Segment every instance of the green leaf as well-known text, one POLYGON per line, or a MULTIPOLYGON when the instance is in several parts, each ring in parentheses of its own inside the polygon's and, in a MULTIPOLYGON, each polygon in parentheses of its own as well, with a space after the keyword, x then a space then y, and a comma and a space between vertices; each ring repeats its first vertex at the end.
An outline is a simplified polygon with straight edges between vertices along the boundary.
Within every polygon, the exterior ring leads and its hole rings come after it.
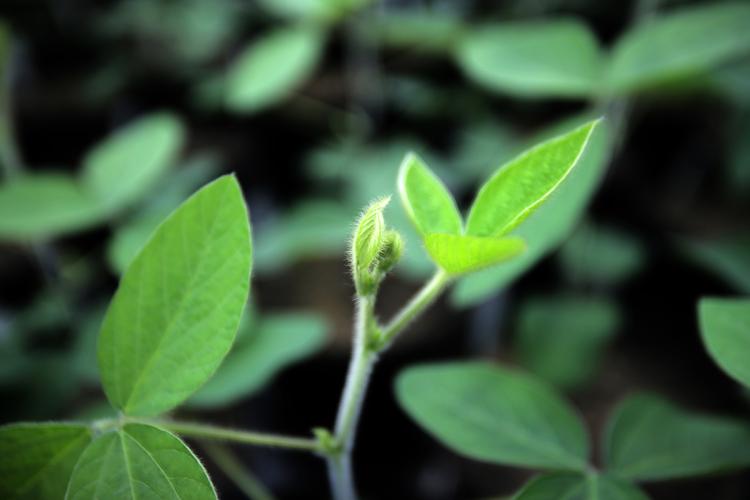
POLYGON ((597 372, 603 351, 615 334, 622 319, 616 303, 602 297, 560 296, 558 297, 536 297, 524 303, 520 311, 514 343, 515 352, 525 368, 550 383, 564 389, 575 389, 591 379, 597 372))
MULTIPOLYGON (((520 256, 502 265, 465 277, 458 281, 452 292, 452 302, 459 306, 473 305, 485 299, 509 284, 525 272, 564 240, 567 235, 571 232, 597 187, 606 167, 610 140, 606 122, 601 122, 595 129, 583 154, 576 167, 544 204, 522 224, 514 234, 526 241, 528 249, 520 256)), ((554 133, 569 126, 567 121, 561 125, 553 128, 554 133)))
POLYGON ((113 405, 130 415, 155 415, 171 409, 186 399, 210 378, 231 347, 248 294, 251 257, 250 226, 240 187, 233 176, 224 176, 202 188, 164 221, 125 272, 105 318, 99 342, 98 357, 104 390, 113 405))
POLYGON ((104 498, 137 500, 144 498, 153 498, 179 500, 217 499, 217 495, 203 466, 191 451, 179 438, 164 430, 150 425, 138 424, 127 424, 123 428, 105 433, 88 446, 75 468, 65 495, 66 500, 82 500, 104 498))
POLYGON ((148 192, 176 160, 184 142, 184 127, 176 116, 165 113, 157 113, 139 119, 119 130, 89 151, 84 160, 81 180, 83 185, 101 205, 111 211, 116 211, 135 202, 148 192))
POLYGON ((259 323, 250 325, 246 323, 241 328, 236 342, 226 359, 213 377, 188 400, 188 404, 194 407, 208 408, 227 405, 243 398, 249 397, 264 387, 279 372, 288 366, 314 354, 323 346, 328 327, 321 317, 312 314, 298 313, 287 313, 262 318, 259 323))
POLYGON ((696 240, 681 240, 676 243, 689 259, 716 275, 739 291, 750 294, 750 234, 738 234, 719 239, 702 241, 696 240))
POLYGON ((403 207, 414 225, 423 238, 430 233, 461 234, 463 227, 462 219, 453 197, 441 181, 415 153, 408 153, 402 162, 399 170, 398 183, 398 188, 403 207))
POLYGON ((529 467, 571 470, 585 470, 588 453, 588 439, 582 423, 571 407, 550 388, 529 376, 485 363, 464 362, 432 364, 412 367, 399 375, 396 387, 399 402, 412 418, 444 444, 462 455, 495 463, 529 467))
POLYGON ((397 8, 394 4, 393 8, 385 9, 369 22, 366 28, 374 43, 388 47, 399 48, 417 48, 422 51, 429 51, 437 53, 449 53, 461 39, 465 31, 464 22, 450 9, 397 8))
POLYGON ((750 388, 750 299, 736 299, 702 298, 699 304, 699 320, 704 344, 710 355, 721 368, 734 379, 750 388))
POLYGON ((468 236, 437 233, 439 234, 427 234, 425 238, 425 246, 433 261, 441 268, 448 273, 455 276, 472 272, 507 261, 523 253, 526 248, 526 244, 521 238, 515 237, 497 238, 468 236))
POLYGON ((286 98, 300 86, 312 73, 321 55, 325 39, 324 33, 317 28, 309 26, 299 26, 290 28, 283 28, 266 35, 253 43, 240 54, 229 70, 227 76, 225 102, 229 110, 240 113, 253 113, 278 103, 286 98))
POLYGON ((26 174, 0 185, 0 239, 9 240, 44 240, 94 226, 102 220, 104 211, 97 202, 70 177, 62 174, 26 174))
POLYGON ((458 48, 456 57, 467 76, 486 88, 500 93, 528 97, 553 97, 574 98, 591 96, 596 93, 603 68, 603 61, 597 41, 587 26, 574 19, 562 19, 551 21, 518 22, 490 25, 469 31, 458 48))
POLYGON ((700 475, 750 465, 750 423, 686 412, 657 397, 648 395, 636 395, 625 400, 616 410, 610 420, 605 438, 604 455, 608 472, 632 480, 661 480, 700 475))
POLYGON ((513 230, 539 207, 554 191, 567 176, 578 162, 598 121, 592 121, 568 133, 547 141, 527 151, 500 168, 480 189, 472 206, 467 221, 466 233, 475 236, 502 236, 513 230))
POLYGON ((93 438, 88 426, 63 423, 19 423, 0 427, 0 497, 10 500, 24 499, 35 500, 56 500, 62 497, 78 458, 93 438))
POLYGON ((631 92, 682 80, 688 82, 691 77, 706 73, 724 63, 750 53, 750 39, 747 35, 747 27, 750 23, 750 4, 737 2, 715 2, 715 3, 683 8, 667 13, 643 23, 624 35, 614 47, 609 75, 609 85, 612 91, 619 93, 631 92))
POLYGON ((293 20, 302 20, 332 22, 370 3, 373 0, 259 0, 260 5, 269 12, 275 15, 293 20))
POLYGON ((536 477, 528 483, 514 496, 512 500, 648 500, 647 496, 637 488, 629 483, 616 478, 597 474, 584 475, 571 473, 553 473, 536 477))

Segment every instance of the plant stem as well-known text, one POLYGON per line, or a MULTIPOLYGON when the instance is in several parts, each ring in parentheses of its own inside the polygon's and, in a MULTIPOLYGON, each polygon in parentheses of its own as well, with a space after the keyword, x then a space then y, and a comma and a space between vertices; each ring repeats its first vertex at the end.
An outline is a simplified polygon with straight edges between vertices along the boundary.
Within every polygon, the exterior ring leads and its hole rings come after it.
POLYGON ((206 453, 215 463, 229 479, 231 479, 240 490, 251 500, 274 500, 273 496, 263 484, 238 459, 227 447, 215 444, 210 444, 206 443, 201 446, 206 453))
POLYGON ((438 271, 377 336, 377 348, 373 348, 369 340, 372 340, 370 326, 374 324, 374 295, 358 298, 352 352, 346 380, 338 411, 334 435, 340 447, 337 453, 327 455, 328 468, 333 498, 337 500, 355 500, 357 496, 353 478, 351 457, 356 431, 371 373, 379 354, 388 348, 398 334, 402 331, 438 297, 450 280, 446 272, 438 271))
POLYGON ((232 442, 244 444, 299 450, 317 452, 321 451, 319 444, 316 440, 312 439, 293 437, 227 428, 204 424, 166 420, 131 419, 127 421, 138 423, 154 424, 180 435, 190 437, 232 442))

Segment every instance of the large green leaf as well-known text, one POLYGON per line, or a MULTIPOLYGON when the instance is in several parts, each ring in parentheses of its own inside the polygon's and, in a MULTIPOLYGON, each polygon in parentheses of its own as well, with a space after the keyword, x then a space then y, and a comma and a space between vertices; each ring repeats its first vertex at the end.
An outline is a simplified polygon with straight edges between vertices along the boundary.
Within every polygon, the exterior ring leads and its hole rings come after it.
POLYGON ((105 498, 116 500, 160 499, 165 500, 193 500, 216 499, 217 495, 202 464, 181 440, 167 431, 153 426, 141 424, 127 424, 121 429, 106 432, 95 439, 84 452, 74 470, 65 495, 66 500, 81 500, 105 498))
POLYGON ((681 80, 689 81, 690 77, 705 73, 723 63, 750 53, 750 38, 746 29, 750 22, 750 4, 737 2, 717 2, 684 8, 657 17, 640 25, 624 35, 618 42, 613 50, 611 66, 609 72, 609 86, 613 92, 624 93, 681 80))
POLYGON ((458 62, 468 76, 488 89, 502 93, 527 97, 586 97, 596 93, 603 67, 602 56, 596 39, 585 25, 573 19, 561 19, 552 21, 519 22, 491 25, 468 31, 457 50, 458 62))
POLYGON ((610 420, 605 439, 604 454, 607 470, 615 475, 632 480, 660 480, 698 475, 750 465, 750 424, 725 418, 688 413, 657 397, 648 395, 636 395, 627 399, 619 406, 610 420))
POLYGON ((64 492, 78 458, 92 439, 92 434, 89 428, 83 425, 62 423, 20 423, 0 427, 0 497, 9 500, 21 499, 36 500, 55 500, 63 498, 64 492))
POLYGON ((472 206, 467 220, 466 233, 475 236, 501 236, 513 230, 539 207, 554 191, 567 176, 578 162, 598 121, 592 121, 568 133, 545 142, 527 151, 500 168, 480 189, 472 206))
POLYGON ((62 174, 26 174, 0 185, 0 239, 13 240, 34 240, 49 239, 62 234, 91 227, 102 219, 105 211, 90 194, 80 187, 73 178, 62 174))
POLYGON ((283 28, 266 35, 253 43, 240 54, 229 70, 227 76, 225 102, 229 110, 242 113, 256 112, 275 104, 284 99, 300 86, 310 75, 314 69, 321 54, 325 38, 321 30, 311 26, 300 26, 291 28, 283 28))
POLYGON ((453 197, 440 180, 417 155, 410 153, 405 157, 400 166, 398 180, 398 190, 403 207, 423 239, 429 233, 461 234, 463 227, 462 219, 453 197))
POLYGON ((289 365, 313 354, 323 346, 327 328, 326 324, 318 315, 299 313, 290 313, 266 317, 255 323, 243 322, 236 342, 226 359, 213 377, 187 401, 191 406, 208 408, 230 404, 242 398, 249 397, 262 388, 280 371, 289 365))
POLYGON ((184 203, 160 226, 126 271, 106 315, 99 340, 98 359, 105 393, 114 406, 131 415, 155 415, 171 409, 186 399, 210 378, 232 345, 248 293, 251 262, 250 227, 246 208, 239 185, 233 176, 224 176, 204 187, 184 203))
POLYGON ((184 127, 176 116, 165 113, 156 113, 139 119, 116 132, 91 150, 84 159, 81 182, 94 198, 110 211, 117 210, 132 203, 148 192, 176 160, 184 141, 184 127))
POLYGON ((550 388, 535 379, 523 374, 481 362, 430 364, 410 368, 398 376, 396 388, 399 402, 412 418, 448 447, 466 456, 491 462, 529 467, 570 470, 585 470, 588 453, 588 439, 582 423, 571 407, 550 388))
POLYGON ((615 334, 621 319, 616 303, 600 297, 561 296, 555 297, 534 298, 523 304, 519 317, 514 345, 516 354, 523 365, 530 371, 554 385, 567 389, 573 389, 583 384, 596 374, 603 350, 615 334))
POLYGON ((699 304, 699 318, 703 341, 710 355, 723 370, 739 382, 750 388, 750 299, 735 299, 703 298, 699 304))
POLYGON ((622 480, 604 475, 594 474, 583 475, 572 473, 553 473, 536 477, 528 483, 514 496, 512 500, 644 500, 648 500, 647 496, 637 488, 631 484, 622 480))
MULTIPOLYGON (((509 262, 463 278, 457 283, 452 293, 452 300, 456 305, 463 306, 475 304, 497 292, 517 278, 563 241, 574 227, 596 189, 605 169, 609 146, 609 139, 605 121, 601 122, 594 131, 577 166, 540 208, 514 232, 515 236, 521 237, 527 244, 527 251, 509 262)), ((555 132, 563 127, 556 126, 555 132)))
POLYGON ((492 237, 481 237, 438 233, 425 235, 425 246, 430 256, 438 266, 449 274, 456 276, 472 272, 507 261, 523 253, 527 246, 521 238, 515 237, 496 238, 492 237))

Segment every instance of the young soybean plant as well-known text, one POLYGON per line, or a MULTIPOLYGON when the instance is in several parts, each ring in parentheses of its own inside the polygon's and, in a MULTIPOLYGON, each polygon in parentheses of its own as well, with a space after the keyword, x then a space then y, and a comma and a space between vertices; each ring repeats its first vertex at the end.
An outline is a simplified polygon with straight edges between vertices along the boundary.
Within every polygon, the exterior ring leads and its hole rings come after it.
POLYGON ((437 268, 434 276, 392 320, 382 325, 373 312, 378 289, 387 272, 396 264, 404 248, 400 234, 386 228, 383 214, 388 198, 375 201, 361 215, 351 242, 350 260, 357 298, 354 345, 334 430, 315 429, 315 439, 282 436, 173 420, 163 416, 186 401, 212 377, 231 347, 248 297, 252 255, 249 218, 240 187, 233 176, 222 177, 200 189, 165 220, 126 269, 103 322, 98 345, 98 362, 104 392, 119 416, 87 423, 20 423, 0 427, 0 498, 68 499, 123 498, 215 499, 217 494, 200 461, 177 435, 307 451, 322 455, 328 462, 334 498, 341 499, 357 498, 351 471, 351 456, 358 419, 375 359, 456 277, 506 261, 524 251, 524 242, 509 233, 549 197, 577 163, 598 121, 593 121, 528 151, 498 170, 479 191, 465 225, 451 195, 417 156, 406 155, 397 184, 404 205, 437 268))

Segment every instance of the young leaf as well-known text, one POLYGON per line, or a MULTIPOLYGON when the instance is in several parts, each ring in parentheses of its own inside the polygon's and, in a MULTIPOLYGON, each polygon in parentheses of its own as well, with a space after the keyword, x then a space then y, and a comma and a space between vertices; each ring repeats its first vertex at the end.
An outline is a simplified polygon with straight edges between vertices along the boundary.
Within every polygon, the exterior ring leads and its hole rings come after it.
POLYGON ((716 2, 707 4, 679 9, 646 22, 627 33, 620 39, 613 50, 611 66, 609 72, 609 85, 613 91, 620 93, 631 92, 680 80, 687 81, 691 77, 706 73, 724 63, 750 53, 750 38, 747 34, 747 27, 750 23, 750 4, 738 2, 716 2))
POLYGON ((648 395, 635 395, 622 402, 610 420, 605 438, 604 455, 608 471, 622 478, 645 481, 670 479, 705 474, 750 465, 750 424, 725 418, 688 413, 657 397, 648 395))
POLYGON ((574 500, 648 500, 647 496, 637 488, 628 482, 610 476, 595 474, 586 475, 571 473, 552 473, 535 477, 528 483, 511 500, 553 500, 557 499, 574 500))
POLYGON ((519 312, 519 318, 514 344, 514 349, 520 361, 526 369, 548 382, 563 389, 571 389, 581 386, 597 373, 602 353, 607 344, 614 336, 621 321, 621 316, 616 302, 608 300, 603 297, 564 296, 554 297, 534 298, 525 303, 519 312))
POLYGON ((181 403, 210 378, 232 345, 248 293, 251 264, 251 247, 248 215, 239 185, 233 176, 224 176, 202 188, 165 220, 125 272, 105 318, 98 345, 98 359, 104 390, 113 405, 130 415, 157 415, 181 403))
POLYGON ((550 21, 519 22, 491 25, 469 31, 457 51, 458 62, 468 76, 488 89, 502 93, 526 97, 564 97, 573 98, 590 96, 595 93, 602 73, 603 63, 597 40, 585 25, 572 18, 550 21))
POLYGON ((0 185, 0 240, 43 240, 90 227, 100 222, 104 215, 104 211, 96 201, 76 183, 74 179, 64 174, 26 174, 0 185))
POLYGON ((105 433, 95 439, 84 452, 74 470, 65 495, 66 500, 83 500, 105 498, 112 498, 136 500, 143 498, 154 498, 174 500, 213 500, 218 497, 203 466, 191 451, 179 438, 164 430, 150 425, 138 424, 127 424, 123 428, 105 433))
POLYGON ((423 238, 430 233, 443 233, 456 235, 462 232, 462 219, 452 195, 438 178, 417 155, 410 153, 405 157, 400 166, 398 178, 398 188, 403 207, 417 230, 423 238))
MULTIPOLYGON (((610 139, 606 122, 602 122, 595 129, 583 154, 576 167, 544 204, 513 233, 526 241, 528 249, 521 255, 505 264, 463 277, 456 284, 451 297, 454 304, 461 306, 472 305, 484 300, 516 279, 562 242, 575 226, 590 199, 593 195, 606 168, 610 139)), ((571 122, 567 119, 563 124, 553 127, 553 134, 569 128, 571 122)))
POLYGON ((262 318, 258 325, 242 325, 235 345, 214 376, 188 400, 189 406, 207 408, 228 405, 240 399, 249 397, 261 389, 279 372, 289 365, 312 355, 324 345, 327 328, 326 324, 318 315, 299 313, 289 313, 262 318))
POLYGON ((166 171, 175 162, 184 142, 184 127, 176 116, 165 113, 157 113, 139 119, 119 130, 89 151, 84 160, 81 180, 83 185, 101 205, 110 211, 115 211, 130 204, 148 192, 166 171))
POLYGON ((734 379, 750 388, 750 299, 734 299, 702 298, 699 304, 699 318, 703 341, 710 355, 722 369, 734 379))
POLYGON ((93 438, 89 428, 83 425, 63 423, 20 423, 0 427, 0 497, 9 500, 56 500, 60 498, 66 487, 78 458, 93 438))
POLYGON ((519 255, 525 251, 526 245, 522 239, 517 237, 496 238, 467 236, 448 234, 426 234, 425 239, 425 246, 429 254, 435 263, 448 273, 455 276, 472 272, 507 261, 519 255))
POLYGON ((229 110, 240 113, 254 113, 275 104, 284 99, 309 77, 320 57, 325 39, 324 34, 317 28, 309 26, 298 26, 291 28, 283 28, 265 36, 252 44, 240 54, 229 70, 227 77, 225 101, 229 110))
POLYGON ((553 192, 567 176, 578 162, 595 127, 599 121, 594 120, 568 133, 545 142, 529 150, 500 168, 481 188, 471 208, 467 222, 466 233, 473 236, 502 236, 510 232, 537 209, 553 192))
POLYGON ((384 197, 371 202, 365 209, 357 220, 350 247, 350 256, 353 279, 358 295, 370 295, 381 279, 380 274, 381 261, 384 256, 383 251, 388 248, 393 249, 394 238, 401 238, 395 232, 386 230, 383 212, 390 201, 390 197, 384 197))
POLYGON ((487 363, 444 363, 411 367, 398 376, 396 388, 399 403, 416 422, 453 450, 466 456, 495 463, 540 468, 571 470, 585 470, 588 453, 588 439, 582 423, 573 410, 551 389, 535 379, 523 374, 488 364, 487 363))

